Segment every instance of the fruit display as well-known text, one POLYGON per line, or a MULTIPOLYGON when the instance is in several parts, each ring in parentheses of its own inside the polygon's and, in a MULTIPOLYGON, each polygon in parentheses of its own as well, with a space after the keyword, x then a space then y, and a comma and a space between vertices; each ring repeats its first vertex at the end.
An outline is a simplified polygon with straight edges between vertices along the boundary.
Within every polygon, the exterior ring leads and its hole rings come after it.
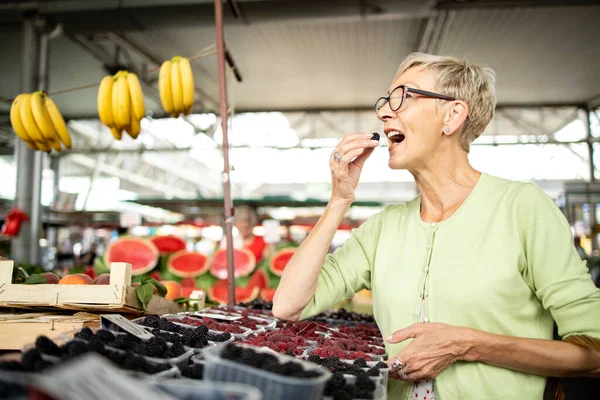
POLYGON ((290 260, 294 254, 297 248, 283 248, 274 254, 271 258, 269 262, 269 269, 273 274, 277 276, 281 276, 287 264, 290 260))
MULTIPOLYGON (((250 378, 260 369, 261 379, 268 379, 269 373, 316 383, 321 378, 317 398, 323 396, 338 399, 365 399, 378 398, 386 391, 381 382, 387 382, 388 365, 381 360, 386 351, 356 337, 335 338, 332 333, 344 334, 338 330, 346 327, 311 321, 289 322, 279 321, 275 330, 266 331, 262 329, 267 321, 260 319, 262 311, 237 305, 233 307, 211 307, 200 312, 177 315, 148 315, 132 321, 154 336, 143 339, 128 333, 99 329, 84 328, 74 333, 64 335, 56 342, 41 335, 30 349, 24 352, 20 362, 0 363, 0 371, 46 373, 52 368, 60 368, 63 362, 90 353, 99 354, 125 370, 135 371, 142 378, 159 373, 154 379, 164 376, 217 381, 216 368, 229 368, 225 365, 236 365, 234 382, 250 378), (217 315, 240 318, 227 321, 218 319, 217 315), (239 334, 248 332, 248 328, 257 329, 248 335, 239 334), (215 342, 228 342, 216 348, 215 342), (238 375, 248 373, 245 379, 238 375)), ((349 328, 370 333, 377 328, 374 324, 363 323, 349 328)), ((250 385, 260 386, 257 380, 250 385)))
POLYGON ((348 322, 348 321, 370 323, 375 323, 373 315, 357 313, 355 312, 348 312, 346 309, 342 308, 338 310, 339 311, 322 313, 318 318, 315 318, 315 320, 320 321, 336 320, 348 322))
POLYGON ((177 117, 182 114, 189 115, 193 107, 195 90, 191 65, 188 58, 176 56, 170 60, 164 61, 161 66, 159 76, 159 92, 162 105, 164 110, 173 117, 177 117))
POLYGON ((126 262, 132 264, 132 275, 141 275, 151 271, 157 264, 159 256, 159 251, 153 243, 149 240, 132 236, 122 236, 108 245, 104 256, 104 261, 107 266, 114 262, 126 262))
POLYGON ((153 244, 157 247, 159 251, 161 256, 171 254, 181 250, 185 250, 187 245, 185 240, 177 236, 171 235, 165 235, 161 236, 154 236, 150 238, 153 244))
POLYGON ((115 75, 104 77, 99 86, 97 102, 99 118, 103 124, 109 128, 115 139, 122 140, 123 130, 133 139, 137 138, 141 130, 140 122, 145 113, 143 94, 139 80, 136 74, 126 71, 118 71, 115 75))
POLYGON ((188 251, 184 249, 176 252, 169 257, 167 267, 169 272, 176 276, 181 278, 196 277, 201 275, 207 272, 209 268, 207 256, 201 253, 193 251, 188 251))
MULTIPOLYGON (((240 249, 234 249, 234 256, 235 278, 246 276, 251 274, 254 270, 256 266, 256 257, 251 251, 245 248, 240 249)), ((227 279, 227 251, 223 249, 216 252, 213 256, 210 265, 210 273, 214 276, 220 279, 227 279)))
POLYGON ((10 110, 10 116, 11 124, 16 134, 27 146, 33 150, 40 150, 45 152, 49 152, 53 149, 58 152, 64 150, 60 143, 67 149, 72 148, 72 143, 70 135, 64 120, 58 108, 51 98, 44 91, 38 91, 30 94, 24 93, 17 96, 13 101, 10 110))

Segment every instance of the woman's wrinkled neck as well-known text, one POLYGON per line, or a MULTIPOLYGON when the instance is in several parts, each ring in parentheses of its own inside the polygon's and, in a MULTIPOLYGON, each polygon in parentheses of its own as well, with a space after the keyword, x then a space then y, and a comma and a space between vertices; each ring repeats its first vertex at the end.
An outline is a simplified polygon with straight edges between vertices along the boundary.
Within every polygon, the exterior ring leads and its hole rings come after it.
POLYGON ((462 150, 454 149, 448 149, 444 151, 439 151, 435 153, 425 162, 420 167, 410 171, 414 178, 421 197, 421 219, 426 222, 439 222, 451 217, 467 198, 474 188, 482 174, 471 166, 468 159, 468 153, 462 150))

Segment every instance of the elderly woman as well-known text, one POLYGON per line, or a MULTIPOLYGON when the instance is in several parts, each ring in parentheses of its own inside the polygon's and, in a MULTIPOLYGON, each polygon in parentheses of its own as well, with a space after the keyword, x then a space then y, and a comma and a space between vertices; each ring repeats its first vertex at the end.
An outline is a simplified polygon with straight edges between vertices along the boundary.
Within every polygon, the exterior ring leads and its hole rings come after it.
POLYGON ((470 144, 483 132, 493 116, 496 102, 493 72, 464 60, 418 53, 411 55, 401 64, 387 95, 376 102, 376 110, 389 144, 389 167, 395 170, 406 169, 414 176, 420 195, 405 204, 389 206, 356 229, 344 245, 333 254, 327 253, 337 227, 353 202, 362 167, 379 143, 366 133, 346 135, 331 155, 332 194, 325 212, 287 266, 275 297, 273 313, 279 318, 293 320, 308 318, 365 288, 372 290, 374 315, 384 337, 396 381, 390 381, 388 393, 392 399, 542 399, 547 376, 600 376, 600 294, 574 247, 569 225, 552 200, 533 184, 508 181, 476 171, 467 160, 470 144), (552 341, 554 322, 565 341, 552 341))

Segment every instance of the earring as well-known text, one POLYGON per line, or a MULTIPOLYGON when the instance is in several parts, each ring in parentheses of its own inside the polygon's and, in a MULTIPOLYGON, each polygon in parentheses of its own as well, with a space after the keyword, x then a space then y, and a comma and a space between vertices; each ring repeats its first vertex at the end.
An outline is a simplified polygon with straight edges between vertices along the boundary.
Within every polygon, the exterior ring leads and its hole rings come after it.
POLYGON ((449 127, 445 127, 444 130, 444 131, 446 134, 450 132, 450 128, 449 127))

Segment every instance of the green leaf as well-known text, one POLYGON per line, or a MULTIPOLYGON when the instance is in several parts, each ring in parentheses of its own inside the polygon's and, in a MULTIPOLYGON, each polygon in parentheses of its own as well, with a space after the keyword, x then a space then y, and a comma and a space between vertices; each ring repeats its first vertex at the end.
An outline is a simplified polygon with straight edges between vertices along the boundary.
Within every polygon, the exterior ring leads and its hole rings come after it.
POLYGON ((159 296, 164 297, 166 296, 167 292, 167 288, 161 283, 154 279, 149 279, 145 282, 151 284, 157 288, 159 296))
POLYGON ((189 302, 189 298, 181 297, 173 300, 172 301, 178 304, 184 304, 189 302))
POLYGON ((154 287, 155 286, 150 283, 146 283, 136 287, 136 294, 138 298, 142 304, 143 308, 143 310, 145 310, 148 303, 152 298, 154 294, 154 287))
POLYGON ((49 282, 48 281, 45 277, 38 274, 34 274, 30 276, 22 283, 27 284, 46 284, 49 282))

